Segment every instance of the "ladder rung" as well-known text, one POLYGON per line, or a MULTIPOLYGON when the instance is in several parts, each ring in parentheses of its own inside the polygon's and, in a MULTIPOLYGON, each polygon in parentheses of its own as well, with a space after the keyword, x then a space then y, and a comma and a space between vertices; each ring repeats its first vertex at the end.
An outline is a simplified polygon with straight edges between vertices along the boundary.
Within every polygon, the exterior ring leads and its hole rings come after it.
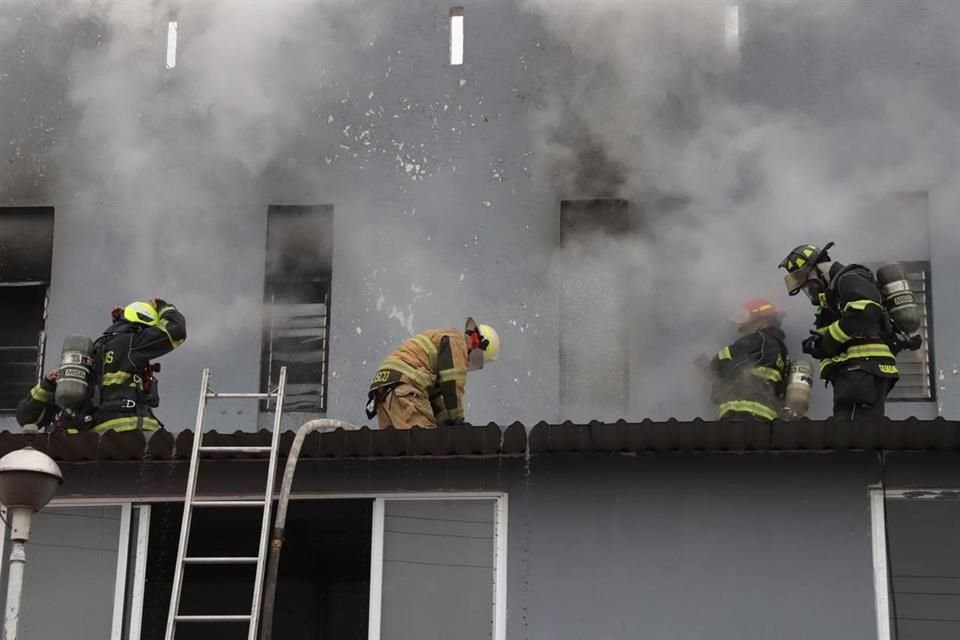
POLYGON ((207 499, 196 499, 192 501, 192 506, 211 507, 260 507, 264 506, 264 500, 229 500, 207 499))
POLYGON ((252 617, 248 614, 244 615, 177 615, 174 619, 178 622, 228 622, 232 621, 241 622, 249 622, 252 617))
POLYGON ((209 399, 267 399, 276 397, 277 393, 226 393, 209 392, 205 395, 209 399))
POLYGON ((183 562, 187 564, 253 564, 258 562, 258 557, 184 557, 183 562))
POLYGON ((249 453, 269 452, 272 448, 269 446, 199 446, 199 452, 226 452, 249 453))

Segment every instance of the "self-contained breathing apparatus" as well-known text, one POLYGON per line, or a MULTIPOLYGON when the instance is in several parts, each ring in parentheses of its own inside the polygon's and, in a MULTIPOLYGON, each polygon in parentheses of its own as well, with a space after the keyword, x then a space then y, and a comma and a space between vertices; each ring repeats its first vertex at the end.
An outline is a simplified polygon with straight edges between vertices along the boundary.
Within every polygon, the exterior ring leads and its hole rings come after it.
MULTIPOLYGON (((94 342, 88 336, 72 335, 65 338, 62 349, 54 402, 59 411, 53 426, 68 429, 82 429, 91 425, 95 411, 103 406, 101 399, 101 383, 104 359, 103 348, 104 336, 94 342)), ((148 363, 141 373, 132 375, 137 388, 140 402, 146 407, 155 408, 159 405, 159 383, 155 375, 161 371, 161 363, 148 363)), ((130 407, 118 407, 124 409, 136 408, 136 401, 130 407)))
MULTIPOLYGON (((880 337, 889 345, 894 354, 904 350, 918 350, 922 345, 922 337, 917 334, 921 326, 920 313, 903 266, 896 262, 889 262, 881 265, 871 277, 881 294, 885 318, 880 337)), ((792 296, 804 291, 815 305, 819 302, 823 307, 828 283, 818 264, 829 262, 828 250, 835 244, 829 241, 822 249, 813 245, 798 246, 779 265, 788 272, 784 278, 788 293, 792 296)), ((818 340, 817 332, 811 331, 810 341, 818 340)))
POLYGON ((891 348, 895 354, 905 349, 913 351, 922 347, 922 337, 916 334, 921 327, 921 318, 914 294, 911 289, 904 268, 898 263, 887 263, 877 269, 876 278, 890 322, 890 340, 891 348))

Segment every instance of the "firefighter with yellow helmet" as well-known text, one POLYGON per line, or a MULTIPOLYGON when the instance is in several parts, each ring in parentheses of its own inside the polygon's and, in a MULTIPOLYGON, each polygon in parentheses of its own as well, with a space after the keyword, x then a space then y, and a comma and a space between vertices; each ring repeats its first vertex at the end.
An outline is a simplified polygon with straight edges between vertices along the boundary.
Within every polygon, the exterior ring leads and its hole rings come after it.
POLYGON ((153 413, 158 403, 156 383, 152 381, 152 373, 160 367, 149 362, 174 350, 186 340, 186 325, 184 316, 174 305, 160 298, 154 298, 146 301, 136 301, 122 308, 115 308, 112 313, 113 323, 96 342, 95 357, 99 367, 99 397, 95 401, 96 408, 92 417, 92 430, 97 432, 134 430, 157 431, 162 425, 153 413))
POLYGON ((142 430, 148 432, 157 430, 162 426, 153 413, 159 401, 154 373, 160 366, 149 362, 179 347, 186 338, 185 318, 175 306, 159 298, 144 301, 135 301, 123 307, 116 307, 111 311, 112 324, 94 344, 85 339, 92 348, 89 364, 95 371, 90 386, 83 385, 80 397, 71 398, 72 402, 66 403, 60 370, 55 369, 46 375, 17 406, 17 420, 22 425, 34 424, 45 429, 63 429, 70 433, 87 430, 97 432, 142 430))
POLYGON ((473 318, 468 318, 464 330, 449 328, 428 330, 407 340, 384 360, 371 383, 368 395, 367 418, 377 417, 380 428, 410 429, 415 426, 428 428, 464 422, 464 399, 467 371, 482 369, 486 363, 496 360, 500 351, 500 338, 492 326, 477 323, 473 318))
POLYGON ((802 245, 795 248, 778 265, 787 271, 785 282, 788 294, 793 296, 803 292, 816 307, 815 329, 802 345, 803 352, 820 360, 820 377, 833 386, 833 414, 834 418, 884 417, 886 396, 899 378, 895 355, 903 346, 897 342, 883 298, 872 271, 861 265, 844 265, 831 260, 828 251, 833 245, 832 241, 821 248, 814 245, 802 245))

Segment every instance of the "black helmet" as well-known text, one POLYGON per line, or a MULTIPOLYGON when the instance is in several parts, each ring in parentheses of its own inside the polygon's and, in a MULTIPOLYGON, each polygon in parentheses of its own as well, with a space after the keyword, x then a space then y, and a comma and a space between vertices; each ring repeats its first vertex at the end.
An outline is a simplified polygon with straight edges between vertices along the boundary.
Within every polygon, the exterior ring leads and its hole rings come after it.
POLYGON ((788 293, 791 297, 798 294, 809 279, 810 274, 815 265, 831 260, 827 252, 833 245, 833 242, 829 242, 822 249, 814 245, 802 245, 795 248, 781 261, 778 268, 785 268, 788 273, 784 278, 788 293))

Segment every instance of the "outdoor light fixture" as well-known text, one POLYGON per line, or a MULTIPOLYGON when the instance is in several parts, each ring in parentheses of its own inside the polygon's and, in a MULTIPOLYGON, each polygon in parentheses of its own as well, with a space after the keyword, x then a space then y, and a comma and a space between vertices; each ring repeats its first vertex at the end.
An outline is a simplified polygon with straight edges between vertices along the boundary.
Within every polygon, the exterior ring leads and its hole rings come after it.
POLYGON ((15 640, 17 636, 25 561, 25 543, 29 538, 32 515, 43 508, 55 495, 63 480, 59 467, 49 456, 28 446, 0 457, 0 501, 6 508, 11 542, 10 563, 3 640, 15 640))

